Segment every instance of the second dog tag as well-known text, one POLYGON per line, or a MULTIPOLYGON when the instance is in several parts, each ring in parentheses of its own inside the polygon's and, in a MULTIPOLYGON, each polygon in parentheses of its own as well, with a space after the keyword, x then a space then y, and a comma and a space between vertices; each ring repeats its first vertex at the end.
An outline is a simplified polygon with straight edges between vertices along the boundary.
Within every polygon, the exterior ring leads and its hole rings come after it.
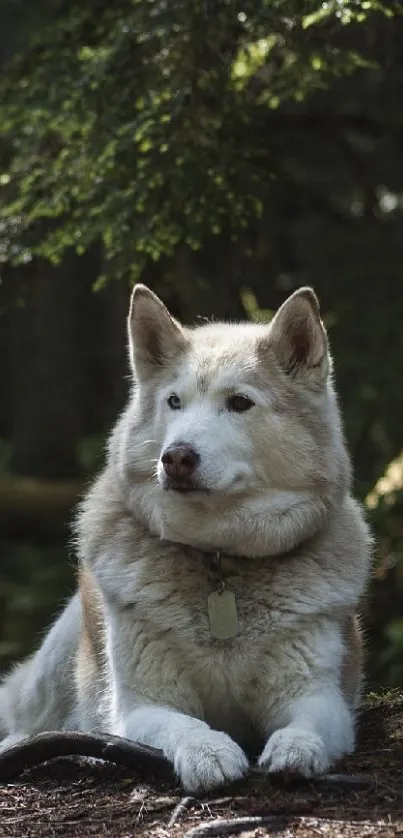
POLYGON ((240 629, 238 617, 235 593, 225 587, 222 592, 215 591, 209 595, 207 600, 208 606, 208 611, 211 633, 213 637, 222 640, 230 639, 238 635, 240 629))

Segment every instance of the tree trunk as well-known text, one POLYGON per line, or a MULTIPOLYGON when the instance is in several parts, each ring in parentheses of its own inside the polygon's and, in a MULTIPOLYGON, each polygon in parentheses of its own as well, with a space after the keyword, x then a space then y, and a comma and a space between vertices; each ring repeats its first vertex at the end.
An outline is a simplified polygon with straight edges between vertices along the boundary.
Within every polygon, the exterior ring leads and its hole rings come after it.
POLYGON ((15 270, 19 302, 13 309, 11 335, 11 357, 13 380, 12 411, 12 455, 11 468, 14 473, 49 478, 69 478, 78 475, 77 443, 81 430, 80 379, 83 367, 78 338, 78 327, 82 298, 88 288, 88 274, 93 266, 91 255, 79 258, 69 252, 61 265, 56 268, 45 261, 35 260, 27 266, 15 270))

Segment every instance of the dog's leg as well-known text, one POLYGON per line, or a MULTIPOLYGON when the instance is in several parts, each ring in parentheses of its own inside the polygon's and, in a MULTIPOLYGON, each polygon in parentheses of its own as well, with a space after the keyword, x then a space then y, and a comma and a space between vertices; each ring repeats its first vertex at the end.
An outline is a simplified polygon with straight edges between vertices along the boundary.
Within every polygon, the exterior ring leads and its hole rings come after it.
POLYGON ((309 777, 325 773, 333 760, 338 758, 354 749, 354 715, 336 685, 335 687, 304 695, 293 700, 288 707, 284 707, 279 715, 281 727, 271 734, 259 760, 259 765, 271 772, 287 772, 309 777))
POLYGON ((187 791, 196 792, 206 791, 222 784, 240 779, 245 773, 248 767, 247 758, 239 746, 225 733, 211 729, 205 722, 169 708, 154 706, 140 706, 128 713, 113 732, 120 735, 160 749, 173 764, 176 772, 183 786, 187 791))
POLYGON ((72 726, 75 708, 75 700, 73 676, 74 668, 73 662, 77 645, 81 619, 80 604, 77 597, 73 597, 46 635, 40 648, 30 658, 19 664, 0 684, 0 748, 4 749, 13 745, 12 736, 21 739, 48 730, 57 730, 72 726))

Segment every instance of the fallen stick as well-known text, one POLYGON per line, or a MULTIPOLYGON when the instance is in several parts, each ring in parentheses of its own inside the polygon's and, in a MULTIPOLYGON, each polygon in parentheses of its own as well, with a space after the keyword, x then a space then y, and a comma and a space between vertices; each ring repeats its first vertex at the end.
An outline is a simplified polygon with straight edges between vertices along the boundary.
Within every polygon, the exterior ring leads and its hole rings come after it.
POLYGON ((283 815, 272 815, 268 816, 255 816, 235 818, 230 820, 219 819, 207 822, 191 829, 185 832, 184 838, 215 838, 215 836, 233 835, 238 834, 247 830, 252 830, 261 827, 266 827, 274 831, 279 831, 285 828, 290 819, 283 815))
POLYGON ((336 787, 340 789, 353 790, 362 790, 371 786, 374 785, 374 778, 365 775, 357 774, 359 775, 339 774, 329 774, 317 777, 314 781, 324 786, 332 787, 336 787))
POLYGON ((65 756, 82 756, 95 758, 133 769, 142 776, 146 775, 167 781, 173 781, 173 772, 171 764, 165 758, 160 750, 123 738, 106 734, 93 734, 73 731, 57 732, 51 731, 27 738, 0 753, 0 782, 7 782, 17 777, 26 771, 52 759, 65 756))
POLYGON ((295 775, 288 775, 284 776, 280 774, 269 774, 263 769, 256 766, 252 766, 251 771, 252 775, 264 778, 269 778, 273 784, 284 786, 291 790, 296 787, 312 784, 319 785, 323 787, 351 790, 361 790, 374 785, 375 779, 367 775, 357 774, 331 773, 314 777, 308 779, 295 775))
POLYGON ((167 826, 168 829, 172 828, 175 824, 181 817, 194 799, 192 796, 186 796, 179 801, 172 813, 167 826))
MULTIPOLYGON (((94 734, 75 731, 45 732, 25 739, 0 753, 0 782, 6 782, 17 777, 27 770, 55 758, 66 756, 80 756, 96 758, 134 769, 141 777, 145 775, 172 782, 174 778, 172 766, 160 750, 128 739, 106 734, 94 734)), ((329 774, 312 781, 328 787, 360 790, 373 784, 373 779, 362 775, 329 774)), ((252 774, 262 774, 261 770, 252 768, 252 774)))

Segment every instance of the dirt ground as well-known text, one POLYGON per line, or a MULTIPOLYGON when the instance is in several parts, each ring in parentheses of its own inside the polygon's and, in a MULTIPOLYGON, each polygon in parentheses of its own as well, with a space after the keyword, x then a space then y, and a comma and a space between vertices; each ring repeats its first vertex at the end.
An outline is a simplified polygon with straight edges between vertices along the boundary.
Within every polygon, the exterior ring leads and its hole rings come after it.
POLYGON ((323 838, 352 838, 378 836, 382 838, 403 838, 403 694, 376 700, 363 711, 357 753, 336 766, 333 779, 311 782, 283 782, 253 775, 244 782, 199 799, 186 797, 178 787, 133 777, 133 772, 110 764, 89 764, 79 758, 58 759, 27 772, 17 781, 0 785, 0 838, 84 838, 98 836, 113 838, 209 838, 213 836, 240 835, 256 838, 266 835, 277 835, 281 838, 307 838, 314 835, 323 838))

